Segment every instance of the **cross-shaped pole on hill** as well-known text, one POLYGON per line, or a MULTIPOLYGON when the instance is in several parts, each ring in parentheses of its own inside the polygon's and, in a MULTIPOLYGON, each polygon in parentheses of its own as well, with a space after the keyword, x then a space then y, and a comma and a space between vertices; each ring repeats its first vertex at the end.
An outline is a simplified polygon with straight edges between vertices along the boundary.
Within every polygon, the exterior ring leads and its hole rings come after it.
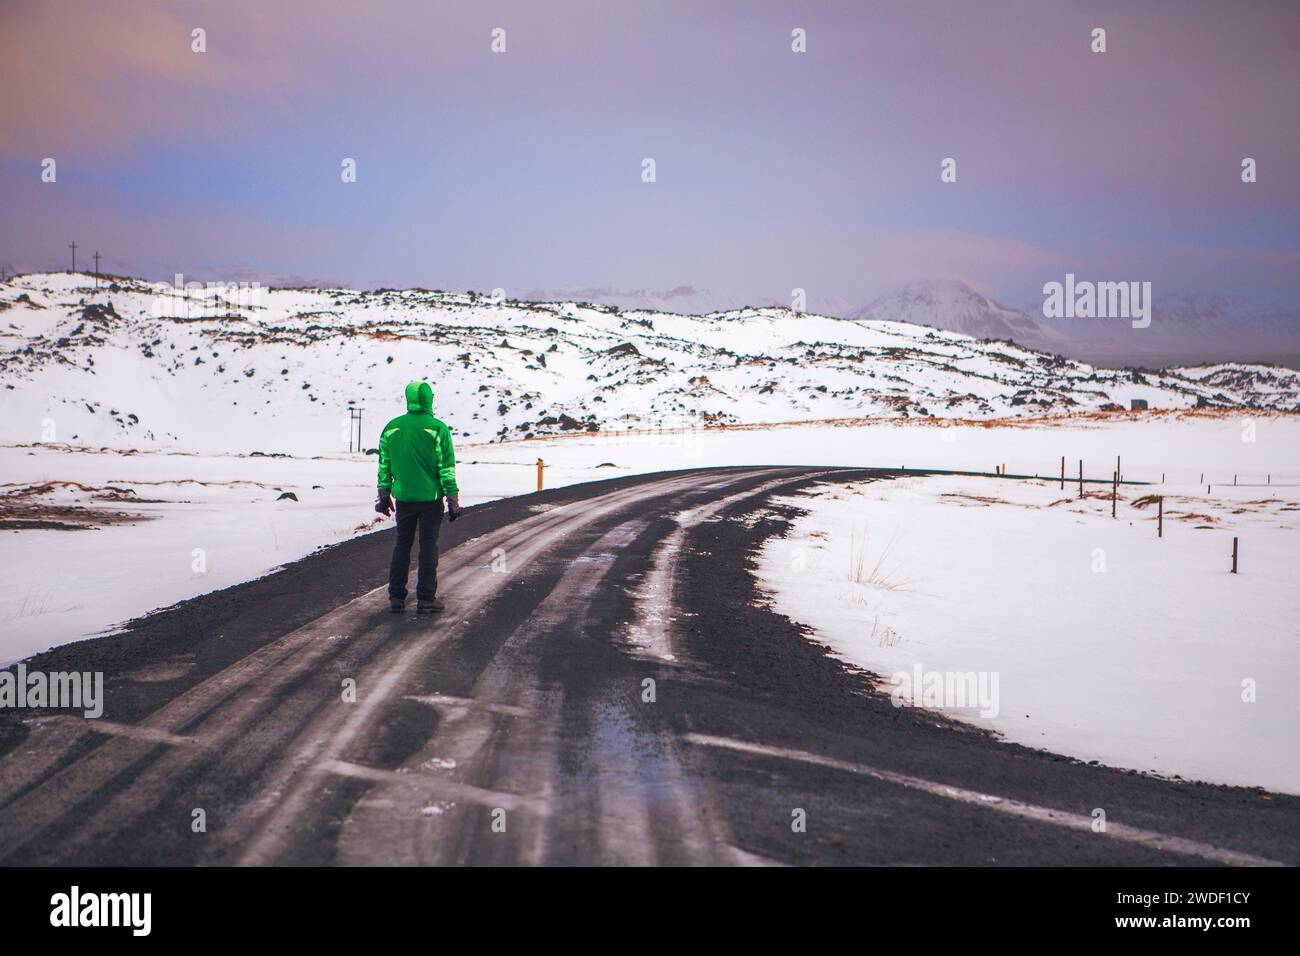
POLYGON ((72 267, 71 271, 75 273, 76 269, 75 266, 75 254, 77 246, 74 240, 70 245, 72 252, 72 267))
POLYGON ((95 268, 96 288, 99 288, 99 269, 100 255, 97 250, 93 256, 95 263, 95 268))

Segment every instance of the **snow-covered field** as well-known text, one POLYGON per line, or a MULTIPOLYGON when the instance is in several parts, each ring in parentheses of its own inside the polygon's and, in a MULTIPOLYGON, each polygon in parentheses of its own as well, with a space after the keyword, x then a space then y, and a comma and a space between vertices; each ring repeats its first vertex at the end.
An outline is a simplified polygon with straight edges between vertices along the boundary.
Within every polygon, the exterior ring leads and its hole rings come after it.
POLYGON ((6 517, 35 523, 92 525, 74 530, 51 527, 4 528, 3 583, 0 587, 0 663, 96 633, 149 610, 243 581, 310 552, 320 545, 345 538, 370 517, 365 514, 365 464, 359 461, 251 458, 156 454, 130 455, 7 447, 0 450, 6 517), (121 523, 102 523, 96 518, 104 512, 130 516, 121 523), (281 490, 294 492, 300 500, 277 500, 281 490), (67 514, 67 506, 86 509, 67 514), (36 494, 21 494, 36 485, 36 494))
MULTIPOLYGON (((0 446, 0 491, 6 519, 50 519, 77 524, 65 506, 138 516, 140 520, 110 523, 88 519, 95 529, 26 528, 0 531, 6 541, 0 568, 0 661, 8 661, 101 631, 149 610, 248 579, 373 526, 374 456, 268 457, 76 450, 49 446, 0 446), (293 492, 299 500, 277 500, 282 492, 293 492), (102 489, 117 489, 107 501, 102 489)), ((1263 480, 1300 482, 1300 419, 1290 415, 1122 421, 958 426, 900 422, 849 427, 805 425, 758 429, 688 430, 461 445, 459 473, 465 504, 533 491, 536 458, 545 459, 547 487, 655 470, 729 464, 828 464, 991 471, 1003 463, 1011 473, 1057 473, 1061 454, 1085 460, 1088 477, 1108 475, 1115 454, 1122 455, 1126 479, 1170 482, 1192 492, 1202 470, 1211 482, 1263 480)))
POLYGON ((760 577, 780 610, 807 626, 841 658, 879 675, 901 703, 936 707, 1025 744, 1104 763, 1188 778, 1300 793, 1295 735, 1300 722, 1300 587, 1300 470, 1290 449, 1267 487, 1170 485, 1123 487, 1112 519, 1109 489, 1092 489, 1084 500, 1068 483, 946 476, 831 485, 785 499, 806 511, 787 538, 770 541, 760 560, 760 577), (1156 504, 1145 496, 1164 495, 1164 537, 1156 538, 1156 504), (1240 538, 1240 574, 1229 573, 1233 536, 1240 538))

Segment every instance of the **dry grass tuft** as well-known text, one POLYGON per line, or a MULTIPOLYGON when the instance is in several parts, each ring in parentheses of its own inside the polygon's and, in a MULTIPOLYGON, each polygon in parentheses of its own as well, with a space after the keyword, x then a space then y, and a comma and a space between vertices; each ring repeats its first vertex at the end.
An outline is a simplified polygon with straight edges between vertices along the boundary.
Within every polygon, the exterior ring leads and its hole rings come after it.
POLYGON ((892 548, 892 542, 883 549, 873 562, 869 555, 869 537, 864 530, 860 536, 856 529, 852 533, 848 579, 851 583, 893 591, 906 587, 906 582, 897 579, 884 565, 892 548))

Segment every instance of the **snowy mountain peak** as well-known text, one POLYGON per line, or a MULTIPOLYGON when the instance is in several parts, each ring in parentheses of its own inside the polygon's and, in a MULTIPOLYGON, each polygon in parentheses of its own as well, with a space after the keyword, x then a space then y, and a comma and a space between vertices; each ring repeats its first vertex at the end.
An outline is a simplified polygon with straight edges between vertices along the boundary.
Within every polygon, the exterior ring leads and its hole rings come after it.
POLYGON ((910 282, 895 292, 880 297, 848 316, 855 319, 872 319, 915 323, 983 338, 1023 341, 1029 337, 1041 337, 1044 330, 1026 313, 1000 304, 959 280, 929 279, 910 282))

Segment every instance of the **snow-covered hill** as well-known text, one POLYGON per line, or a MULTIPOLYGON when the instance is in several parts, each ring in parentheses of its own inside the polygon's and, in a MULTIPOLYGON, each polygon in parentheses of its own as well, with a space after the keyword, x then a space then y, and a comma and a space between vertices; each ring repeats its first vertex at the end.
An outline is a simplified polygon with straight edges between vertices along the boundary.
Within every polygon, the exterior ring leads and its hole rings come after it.
POLYGON ((0 439, 9 442, 51 441, 118 447, 312 453, 337 452, 347 448, 349 404, 363 408, 363 443, 371 447, 382 423, 403 410, 399 397, 404 383, 419 377, 433 383, 437 408, 460 436, 485 439, 554 432, 867 417, 982 419, 1122 408, 1141 398, 1153 408, 1186 408, 1202 405, 1300 410, 1300 375, 1273 367, 1228 366, 1149 373, 1105 370, 1016 346, 895 321, 833 319, 768 308, 691 316, 562 303, 498 302, 478 295, 409 290, 282 289, 226 298, 210 289, 179 297, 170 286, 120 278, 96 290, 92 276, 57 273, 24 275, 0 286, 0 439))

